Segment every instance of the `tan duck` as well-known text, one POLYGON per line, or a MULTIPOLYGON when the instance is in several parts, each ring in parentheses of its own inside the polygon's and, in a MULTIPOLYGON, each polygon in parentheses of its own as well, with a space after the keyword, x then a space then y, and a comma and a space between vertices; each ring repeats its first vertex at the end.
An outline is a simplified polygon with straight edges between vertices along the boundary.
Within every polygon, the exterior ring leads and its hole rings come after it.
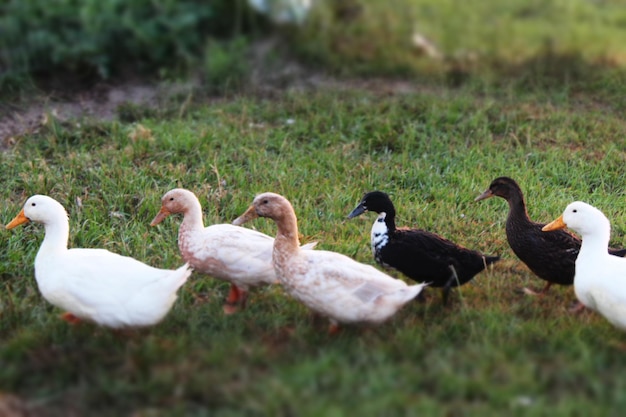
POLYGON ((232 223, 239 225, 257 217, 266 217, 274 220, 278 227, 273 250, 273 264, 278 278, 288 293, 313 311, 329 318, 331 323, 330 332, 338 331, 339 323, 380 323, 390 318, 404 305, 418 295, 427 284, 407 285, 404 281, 391 277, 371 266, 360 263, 344 255, 329 251, 302 251, 299 246, 297 218, 289 201, 282 196, 274 193, 264 193, 257 196, 247 211, 232 223))
MULTIPOLYGON (((166 192, 161 199, 162 207, 150 225, 155 226, 172 214, 183 214, 183 220, 178 233, 178 246, 183 259, 197 271, 231 283, 230 291, 224 307, 224 313, 230 314, 245 308, 249 287, 276 283, 277 279, 271 262, 274 239, 260 232, 228 224, 217 224, 204 227, 202 217, 202 207, 196 195, 187 189, 177 188, 166 192)), ((312 249, 316 242, 305 245, 303 249, 312 249)))

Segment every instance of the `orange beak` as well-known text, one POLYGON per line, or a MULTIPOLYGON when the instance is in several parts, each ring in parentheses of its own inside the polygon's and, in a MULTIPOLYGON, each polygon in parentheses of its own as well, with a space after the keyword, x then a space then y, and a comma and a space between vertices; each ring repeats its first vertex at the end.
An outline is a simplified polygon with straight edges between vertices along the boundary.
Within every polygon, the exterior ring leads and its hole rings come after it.
POLYGON ((542 231, 552 231, 566 228, 566 225, 563 220, 563 216, 558 216, 560 217, 546 225, 542 228, 542 231))
POLYGON ((246 212, 233 221, 232 224, 235 225, 239 226, 251 220, 255 219, 259 217, 254 206, 252 204, 246 211, 246 212))
POLYGON ((4 227, 8 230, 12 229, 22 224, 26 223, 30 221, 26 216, 25 216, 23 208, 16 217, 9 223, 4 227))
POLYGON ((151 222, 150 224, 151 226, 155 226, 161 222, 172 213, 164 207, 162 207, 159 212, 151 222))

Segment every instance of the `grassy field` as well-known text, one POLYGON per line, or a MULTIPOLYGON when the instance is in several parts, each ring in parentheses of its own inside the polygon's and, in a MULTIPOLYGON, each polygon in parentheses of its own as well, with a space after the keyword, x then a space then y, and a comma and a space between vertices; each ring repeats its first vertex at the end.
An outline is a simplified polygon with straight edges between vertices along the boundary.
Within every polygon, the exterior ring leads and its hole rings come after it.
MULTIPOLYGON (((220 306, 229 286, 195 272, 164 323, 125 337, 88 324, 71 327, 38 294, 32 264, 43 234, 41 227, 31 225, 2 233, 3 249, 0 254, 0 390, 21 396, 41 415, 351 416, 356 415, 538 416, 615 415, 626 406, 625 337, 595 313, 570 314, 566 311, 574 300, 572 288, 555 288, 543 299, 519 295, 518 288, 543 285, 513 256, 503 230, 507 207, 502 199, 472 202, 497 175, 515 177, 525 191, 531 217, 545 222, 556 218, 568 203, 579 198, 600 207, 613 222, 613 245, 624 246, 626 228, 623 171, 626 158, 626 126, 621 105, 562 89, 542 92, 511 90, 452 89, 415 84, 411 90, 400 93, 352 88, 284 93, 270 99, 245 95, 191 107, 182 117, 146 118, 137 123, 62 123, 52 120, 37 133, 22 137, 10 151, 1 154, 0 175, 3 179, 1 217, 4 225, 18 212, 27 197, 39 192, 56 198, 69 210, 71 231, 70 247, 103 247, 163 268, 181 265, 176 242, 179 219, 171 218, 153 229, 148 225, 160 207, 160 196, 172 187, 183 186, 197 193, 203 205, 206 224, 230 222, 246 209, 257 192, 272 191, 287 195, 298 213, 302 242, 318 240, 322 249, 335 250, 370 264, 369 235, 373 214, 348 221, 346 217, 365 191, 380 189, 391 194, 398 210, 398 224, 426 228, 466 246, 503 257, 503 261, 454 293, 449 307, 442 307, 438 291, 429 291, 427 303, 411 303, 391 321, 377 328, 346 328, 337 336, 326 335, 326 326, 274 286, 254 291, 246 311, 225 317, 220 306)), ((261 218, 251 225, 271 235, 276 231, 272 223, 261 218)))

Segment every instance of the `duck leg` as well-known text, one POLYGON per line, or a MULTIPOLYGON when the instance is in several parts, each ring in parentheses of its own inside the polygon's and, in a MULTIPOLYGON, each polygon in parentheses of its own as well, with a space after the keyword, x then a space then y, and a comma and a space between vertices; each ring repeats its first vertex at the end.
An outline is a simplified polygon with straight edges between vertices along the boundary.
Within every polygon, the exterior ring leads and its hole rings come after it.
POLYGON ((249 294, 248 289, 239 288, 240 297, 239 302, 239 304, 242 310, 246 308, 248 295, 249 294))
MULTIPOLYGON (((223 307, 224 313, 228 315, 233 314, 239 311, 240 301, 242 298, 242 290, 237 287, 236 285, 231 283, 231 284, 228 296, 223 307)), ((243 297, 245 304, 245 299, 247 295, 247 290, 246 292, 246 296, 243 297)))
POLYGON ((442 297, 443 305, 447 305, 449 294, 452 287, 455 282, 456 282, 458 286, 459 281, 458 276, 455 269, 453 265, 449 265, 449 269, 451 270, 451 275, 442 290, 442 297))
POLYGON ((529 288, 523 288, 523 292, 528 295, 538 296, 539 295, 544 295, 549 290, 552 285, 552 283, 548 281, 542 290, 538 292, 529 288))
POLYGON ((540 292, 540 294, 544 294, 549 290, 552 285, 552 282, 547 282, 543 289, 540 292))
POLYGON ((581 301, 576 300, 573 306, 571 306, 568 310, 569 313, 573 314, 577 314, 585 310, 585 305, 580 302, 581 301))
POLYGON ((70 324, 75 325, 81 322, 81 319, 69 312, 64 312, 66 313, 61 314, 60 318, 70 324))
POLYGON ((338 322, 331 320, 330 323, 328 331, 329 336, 330 335, 335 335, 339 332, 341 328, 338 322))

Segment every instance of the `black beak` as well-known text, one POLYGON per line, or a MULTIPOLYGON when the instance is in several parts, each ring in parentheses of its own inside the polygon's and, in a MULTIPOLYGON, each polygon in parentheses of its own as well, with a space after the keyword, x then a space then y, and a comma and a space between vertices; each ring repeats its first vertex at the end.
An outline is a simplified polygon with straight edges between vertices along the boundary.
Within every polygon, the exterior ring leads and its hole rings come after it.
POLYGON ((489 189, 488 189, 474 199, 475 202, 483 200, 494 196, 493 192, 489 189))
POLYGON ((365 202, 361 202, 357 207, 352 210, 348 216, 348 219, 350 219, 360 215, 367 211, 367 209, 364 203, 365 202))

